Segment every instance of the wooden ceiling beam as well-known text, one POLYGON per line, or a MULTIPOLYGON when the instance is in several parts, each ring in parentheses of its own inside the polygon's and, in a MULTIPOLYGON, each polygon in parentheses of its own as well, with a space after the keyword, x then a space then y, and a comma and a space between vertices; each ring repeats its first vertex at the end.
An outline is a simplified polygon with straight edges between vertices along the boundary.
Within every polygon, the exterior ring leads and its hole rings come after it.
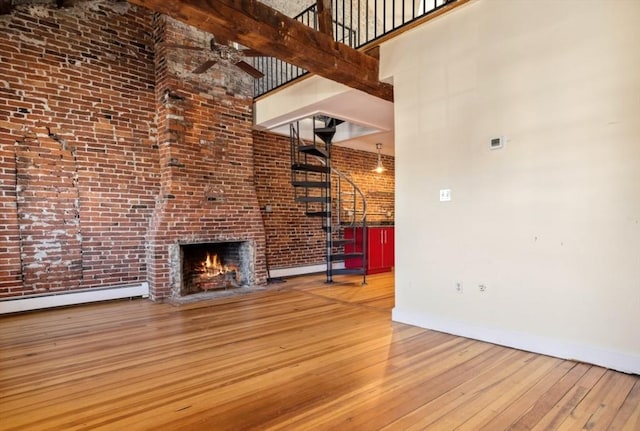
POLYGON ((307 70, 310 72, 389 101, 393 101, 393 87, 389 84, 378 81, 379 61, 375 58, 341 43, 335 42, 331 36, 313 29, 255 0, 129 0, 129 2, 166 15, 217 36, 233 40, 247 47, 257 50, 267 56, 272 56, 307 70))
POLYGON ((316 5, 318 21, 318 25, 319 31, 328 35, 333 38, 332 11, 331 0, 317 0, 316 5))

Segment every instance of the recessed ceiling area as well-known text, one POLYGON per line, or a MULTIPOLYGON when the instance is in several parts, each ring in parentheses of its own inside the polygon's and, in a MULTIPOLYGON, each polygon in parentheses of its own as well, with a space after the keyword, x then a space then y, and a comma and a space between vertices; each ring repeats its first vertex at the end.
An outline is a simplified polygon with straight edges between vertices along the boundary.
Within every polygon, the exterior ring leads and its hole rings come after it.
MULTIPOLYGON (((379 134, 383 131, 372 127, 355 124, 324 112, 318 112, 314 114, 316 117, 327 117, 336 118, 343 121, 336 126, 336 132, 331 142, 336 145, 348 145, 353 141, 361 140, 370 135, 375 134, 379 134)), ((313 140, 314 122, 311 116, 296 120, 299 125, 298 130, 301 138, 306 141, 310 142, 313 140)), ((271 132, 283 135, 289 135, 290 131, 289 123, 270 129, 271 132)), ((324 123, 316 119, 315 127, 318 128, 324 127, 324 123)))
POLYGON ((311 77, 297 84, 268 96, 256 102, 256 110, 261 111, 256 116, 255 129, 266 130, 283 135, 289 136, 289 124, 296 121, 303 121, 303 137, 307 139, 312 138, 312 123, 310 118, 316 115, 324 115, 345 121, 338 128, 333 140, 334 145, 365 151, 376 152, 376 143, 382 143, 381 154, 394 155, 394 130, 393 103, 381 99, 347 87, 343 87, 343 91, 339 91, 322 98, 322 92, 314 91, 314 97, 307 98, 303 97, 290 98, 286 95, 290 89, 300 85, 305 87, 304 81, 323 78, 311 77), (262 115, 265 111, 269 111, 267 115, 262 115))

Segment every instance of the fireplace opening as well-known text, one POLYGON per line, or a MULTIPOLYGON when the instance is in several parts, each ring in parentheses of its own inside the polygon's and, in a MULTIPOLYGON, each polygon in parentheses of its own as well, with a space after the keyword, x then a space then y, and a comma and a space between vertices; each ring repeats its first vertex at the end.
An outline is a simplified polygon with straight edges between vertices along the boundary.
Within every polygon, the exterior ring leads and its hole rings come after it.
POLYGON ((189 295, 204 292, 225 290, 249 286, 250 275, 251 249, 248 241, 186 244, 181 245, 182 277, 181 296, 189 295))

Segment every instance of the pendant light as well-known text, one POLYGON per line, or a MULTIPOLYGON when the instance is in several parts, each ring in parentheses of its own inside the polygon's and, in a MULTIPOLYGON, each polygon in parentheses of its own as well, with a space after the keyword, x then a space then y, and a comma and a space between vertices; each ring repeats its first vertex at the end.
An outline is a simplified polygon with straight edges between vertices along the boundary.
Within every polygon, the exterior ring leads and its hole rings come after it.
POLYGON ((383 173, 386 170, 382 164, 381 155, 380 151, 382 147, 382 143, 376 143, 377 153, 377 164, 373 171, 379 174, 383 173))

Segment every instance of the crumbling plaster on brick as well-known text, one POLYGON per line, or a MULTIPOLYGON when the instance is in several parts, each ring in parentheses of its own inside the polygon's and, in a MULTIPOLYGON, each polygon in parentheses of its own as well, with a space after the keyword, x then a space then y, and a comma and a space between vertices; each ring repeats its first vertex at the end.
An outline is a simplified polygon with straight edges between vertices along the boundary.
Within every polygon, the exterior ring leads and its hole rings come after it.
POLYGON ((12 297, 41 292, 112 286, 145 281, 144 238, 157 191, 157 172, 154 160, 155 126, 153 103, 153 46, 150 36, 151 13, 127 5, 93 1, 62 9, 44 3, 30 13, 23 3, 0 21, 1 94, 6 102, 0 106, 0 235, 7 247, 0 262, 0 297, 12 297))
POLYGON ((80 270, 82 257, 82 235, 80 221, 80 203, 78 185, 78 176, 75 149, 69 147, 63 139, 53 137, 49 130, 38 129, 26 135, 15 144, 16 164, 16 207, 19 224, 22 275, 25 288, 34 293, 63 290, 79 286, 81 278, 80 270), (76 274, 75 278, 68 278, 68 274, 76 274))
POLYGON ((40 18, 47 18, 51 17, 53 13, 64 11, 83 18, 91 18, 93 13, 108 10, 124 16, 134 6, 127 2, 110 0, 78 0, 74 2, 73 7, 59 8, 55 0, 13 0, 14 9, 18 11, 24 12, 33 17, 40 18))

